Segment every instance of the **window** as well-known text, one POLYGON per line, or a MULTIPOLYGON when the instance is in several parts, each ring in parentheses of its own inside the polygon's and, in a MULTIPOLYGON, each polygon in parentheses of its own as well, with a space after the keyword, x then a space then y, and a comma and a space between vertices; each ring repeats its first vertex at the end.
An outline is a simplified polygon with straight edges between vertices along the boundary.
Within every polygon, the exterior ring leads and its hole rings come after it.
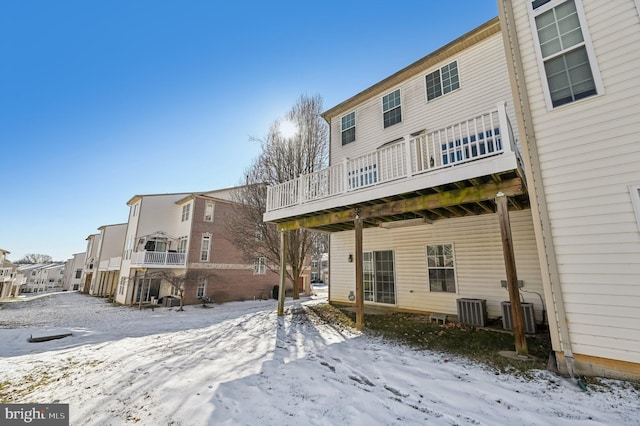
POLYGON ((209 201, 207 201, 205 206, 204 221, 211 222, 213 222, 214 214, 214 203, 209 201))
POLYGON ((139 205, 139 203, 135 203, 133 207, 133 211, 132 216, 135 217, 138 215, 139 205))
POLYGON ((188 238, 189 237, 183 236, 179 238, 179 240, 177 250, 178 253, 186 253, 188 238))
POLYGON ((182 210, 182 212, 181 221, 184 222, 189 220, 191 203, 183 205, 182 210))
POLYGON ((402 121, 401 112, 401 108, 400 89, 399 89, 383 97, 383 115, 384 129, 391 126, 402 121))
POLYGON ((538 44, 537 51, 542 61, 541 71, 543 80, 546 80, 545 92, 549 105, 553 108, 591 96, 596 95, 601 89, 601 83, 593 77, 598 74, 595 69, 595 60, 590 42, 586 40, 582 28, 586 26, 581 21, 582 17, 575 0, 563 1, 558 0, 550 1, 537 0, 532 3, 532 15, 535 25, 538 44))
POLYGON ((124 293, 125 285, 127 278, 128 277, 121 277, 118 289, 118 294, 123 295, 124 293))
POLYGON ((454 256, 453 244, 443 244, 439 245, 427 245, 427 264, 429 287, 431 292, 439 292, 456 293, 455 265, 454 256))
POLYGON ((457 62, 455 61, 431 73, 426 75, 426 81, 427 101, 432 100, 457 89, 460 87, 459 82, 457 62))
POLYGON ((393 251, 387 250, 383 251, 363 252, 363 270, 364 300, 379 303, 395 304, 396 300, 395 295, 395 277, 394 256, 393 251))
POLYGON ((76 279, 80 279, 82 274, 82 269, 77 269, 75 273, 75 277, 76 279))
POLYGON ((199 298, 203 297, 206 295, 207 277, 199 277, 198 280, 197 294, 195 295, 199 298))
POLYGON ((266 258, 264 257, 257 257, 254 262, 254 274, 258 275, 262 275, 266 274, 266 258))
POLYGON ((202 237, 201 249, 200 260, 204 262, 209 261, 210 251, 211 238, 210 234, 204 234, 202 237))
POLYGON ((341 118, 341 125, 342 145, 345 145, 351 142, 355 141, 355 111, 346 115, 341 118))
POLYGON ((124 256, 125 260, 131 259, 131 255, 133 248, 134 243, 135 235, 131 234, 129 235, 128 235, 126 240, 125 247, 124 256))
POLYGON ((640 184, 629 186, 631 198, 633 208, 635 213, 637 225, 640 232, 640 184))
POLYGON ((265 240, 265 235, 267 231, 266 223, 262 222, 261 223, 257 223, 255 229, 254 233, 255 241, 258 242, 264 242, 265 240))

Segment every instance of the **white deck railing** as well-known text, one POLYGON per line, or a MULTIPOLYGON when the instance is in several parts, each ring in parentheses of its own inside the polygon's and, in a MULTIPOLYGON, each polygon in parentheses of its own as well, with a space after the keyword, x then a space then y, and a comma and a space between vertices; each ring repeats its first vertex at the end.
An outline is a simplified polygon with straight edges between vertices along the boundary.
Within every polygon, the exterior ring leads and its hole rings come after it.
POLYGON ((143 251, 141 252, 133 252, 131 256, 131 266, 148 267, 176 267, 185 266, 186 262, 186 253, 168 252, 163 252, 143 251))
POLYGON ((496 109, 465 121, 448 126, 439 130, 412 135, 381 147, 374 151, 353 159, 346 159, 342 162, 319 171, 276 185, 267 187, 267 212, 349 192, 441 169, 458 166, 473 161, 511 151, 517 152, 514 146, 512 129, 506 114, 505 103, 501 101, 496 109))

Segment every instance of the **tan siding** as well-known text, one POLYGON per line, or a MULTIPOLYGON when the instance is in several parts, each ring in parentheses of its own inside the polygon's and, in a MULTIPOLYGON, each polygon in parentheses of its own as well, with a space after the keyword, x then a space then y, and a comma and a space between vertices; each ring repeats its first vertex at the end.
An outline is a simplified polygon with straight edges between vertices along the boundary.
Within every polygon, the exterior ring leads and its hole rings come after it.
MULTIPOLYGON (((395 254, 397 301, 398 308, 429 312, 441 312, 455 315, 457 297, 486 298, 490 318, 501 316, 501 302, 509 299, 506 290, 500 286, 500 280, 506 279, 499 226, 496 215, 483 215, 473 217, 436 221, 432 224, 402 229, 365 229, 363 237, 364 250, 393 250, 395 254), (426 244, 453 243, 455 252, 458 294, 430 292, 427 283, 426 244)), ((540 299, 535 293, 542 293, 542 286, 530 210, 511 212, 511 222, 519 279, 524 280, 523 296, 527 302, 534 303, 537 316, 541 320, 542 310, 540 299)), ((348 254, 354 251, 354 232, 332 233, 331 242, 331 291, 332 301, 347 302, 348 291, 355 291, 354 265, 347 262, 348 254)))

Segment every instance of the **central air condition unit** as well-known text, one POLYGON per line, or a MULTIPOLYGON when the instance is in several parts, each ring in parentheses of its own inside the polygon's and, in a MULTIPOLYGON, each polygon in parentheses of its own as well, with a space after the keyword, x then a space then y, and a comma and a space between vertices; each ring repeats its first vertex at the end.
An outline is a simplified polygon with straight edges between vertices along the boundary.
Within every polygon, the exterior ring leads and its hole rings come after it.
MULTIPOLYGON (((536 325, 534 307, 533 303, 521 303, 522 309, 523 310, 524 330, 526 334, 536 334, 536 325)), ((510 301, 504 301, 501 303, 503 316, 502 315, 503 323, 503 328, 506 330, 512 330, 513 328, 511 305, 510 301)))
POLYGON ((475 326, 485 326, 487 319, 486 299, 477 299, 461 298, 456 300, 457 304, 458 321, 464 324, 475 326))

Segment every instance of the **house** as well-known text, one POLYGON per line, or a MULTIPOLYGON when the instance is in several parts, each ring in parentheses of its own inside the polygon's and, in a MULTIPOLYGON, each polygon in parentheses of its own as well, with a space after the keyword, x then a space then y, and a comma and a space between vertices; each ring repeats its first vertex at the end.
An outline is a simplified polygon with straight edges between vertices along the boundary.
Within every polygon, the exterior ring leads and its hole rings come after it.
POLYGON ((85 253, 77 253, 72 255, 72 258, 68 259, 65 264, 65 273, 63 279, 63 291, 76 291, 80 290, 82 282, 82 275, 84 267, 85 253))
POLYGON ((15 288, 15 283, 17 268, 13 263, 6 259, 6 255, 10 254, 10 252, 6 250, 0 249, 0 299, 14 297, 17 293, 17 288, 15 288))
POLYGON ((268 269, 264 258, 257 258, 247 262, 240 251, 231 243, 228 222, 233 213, 232 193, 235 187, 203 193, 187 193, 136 195, 127 202, 130 209, 120 270, 120 279, 115 297, 116 302, 124 304, 135 304, 156 301, 170 305, 180 293, 179 288, 184 287, 183 300, 185 304, 200 303, 203 297, 211 298, 216 302, 269 298, 274 286, 278 284, 278 276, 268 269))
POLYGON ((53 262, 44 264, 27 264, 18 266, 16 279, 19 283, 21 293, 38 293, 61 289, 63 281, 65 264, 61 262, 53 262))
POLYGON ((119 224, 107 225, 99 227, 100 235, 97 250, 96 262, 98 266, 97 270, 93 277, 90 287, 89 294, 104 297, 113 297, 119 280, 119 275, 126 232, 127 228, 127 223, 119 224))
POLYGON ((498 1, 508 59, 511 83, 518 108, 516 116, 520 128, 526 129, 521 139, 539 257, 553 348, 561 370, 578 374, 640 379, 640 119, 640 2, 633 0, 606 2, 595 0, 498 1))
POLYGON ((505 327, 511 327, 509 294, 503 285, 507 278, 497 203, 508 199, 509 219, 521 296, 528 313, 530 333, 546 321, 542 281, 531 210, 521 156, 520 135, 515 123, 515 109, 499 20, 495 18, 325 112, 323 116, 330 126, 330 164, 328 168, 268 188, 265 222, 275 223, 282 232, 302 227, 330 233, 329 299, 332 303, 358 306, 360 296, 365 306, 434 314, 441 318, 449 318, 483 326, 491 319, 503 318, 505 327))
POLYGON ((90 293, 97 269, 98 264, 101 234, 91 234, 86 238, 87 244, 85 253, 84 265, 81 280, 80 290, 84 293, 90 293))

